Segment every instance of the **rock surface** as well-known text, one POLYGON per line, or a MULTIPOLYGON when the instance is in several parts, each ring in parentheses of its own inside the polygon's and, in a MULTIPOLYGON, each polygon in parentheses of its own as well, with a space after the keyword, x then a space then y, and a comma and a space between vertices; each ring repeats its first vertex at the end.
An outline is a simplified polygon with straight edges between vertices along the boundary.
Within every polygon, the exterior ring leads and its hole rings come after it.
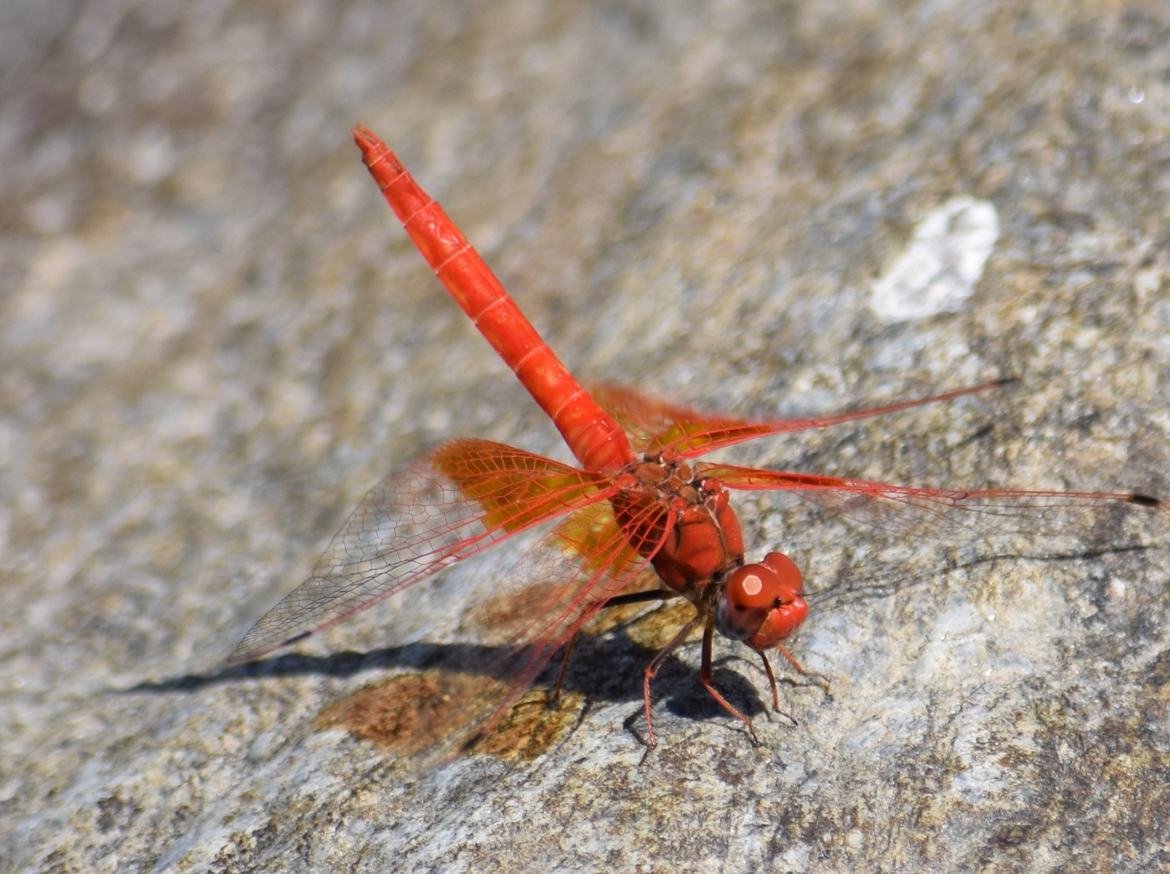
POLYGON ((216 667, 251 621, 297 583, 364 489, 432 443, 473 434, 564 457, 553 432, 452 306, 381 204, 347 136, 358 119, 382 134, 456 218, 571 368, 711 408, 776 416, 805 414, 1018 374, 1021 384, 990 396, 728 452, 738 462, 925 484, 1170 490, 1170 67, 1170 10, 1161 2, 1043 4, 943 2, 549 4, 534 2, 29 2, 0 9, 0 596, 0 869, 13 871, 988 870, 1156 870, 1170 866, 1170 561, 1166 523, 1031 537, 956 552, 946 540, 904 539, 760 497, 739 501, 753 553, 782 546, 804 563, 817 600, 794 652, 832 680, 832 694, 784 683, 785 717, 766 713, 766 684, 743 648, 720 642, 716 682, 757 720, 759 748, 695 684, 696 645, 668 664, 655 687, 661 747, 642 761, 639 681, 655 616, 587 641, 568 680, 574 718, 539 738, 535 758, 480 754, 422 773, 385 746, 387 684, 424 667, 431 651, 460 641, 459 591, 507 568, 506 555, 405 595, 258 667, 216 667))

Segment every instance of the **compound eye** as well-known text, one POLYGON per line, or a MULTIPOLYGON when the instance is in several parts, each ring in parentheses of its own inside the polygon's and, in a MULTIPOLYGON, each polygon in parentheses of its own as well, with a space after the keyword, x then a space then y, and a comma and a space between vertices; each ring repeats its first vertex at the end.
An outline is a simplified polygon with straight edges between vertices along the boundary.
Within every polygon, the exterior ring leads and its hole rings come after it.
POLYGON ((792 559, 782 553, 774 552, 767 554, 761 564, 770 571, 773 590, 776 595, 776 600, 762 622, 746 640, 749 645, 761 651, 772 648, 791 635, 807 616, 808 606, 803 597, 803 580, 801 572, 792 559))
POLYGON ((795 563, 785 553, 773 552, 766 555, 761 563, 742 566, 730 574, 716 603, 716 625, 723 635, 733 639, 744 640, 757 649, 769 648, 791 634, 807 615, 807 605, 803 598, 803 578, 795 563))
POLYGON ((740 567, 730 575, 725 585, 726 597, 735 608, 742 610, 765 610, 771 608, 779 593, 779 580, 774 570, 763 564, 754 564, 740 567))
POLYGON ((780 553, 769 553, 761 563, 746 565, 735 570, 727 578, 720 596, 716 603, 716 624, 722 634, 733 639, 745 640, 758 634, 775 611, 799 596, 802 584, 800 573, 791 559, 780 553))
POLYGON ((803 578, 801 572, 793 560, 784 553, 776 552, 770 552, 764 558, 761 564, 773 571, 775 584, 782 599, 786 601, 798 595, 803 594, 803 578))

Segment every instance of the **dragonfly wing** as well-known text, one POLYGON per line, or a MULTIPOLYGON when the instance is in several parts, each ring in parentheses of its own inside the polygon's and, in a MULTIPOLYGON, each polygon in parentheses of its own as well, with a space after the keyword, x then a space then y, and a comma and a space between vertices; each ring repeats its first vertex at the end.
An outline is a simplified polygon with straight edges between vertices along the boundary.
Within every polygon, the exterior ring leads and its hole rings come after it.
POLYGON ((634 445, 646 452, 656 452, 669 445, 674 448, 679 439, 689 434, 699 434, 747 425, 747 421, 724 416, 703 413, 685 406, 675 404, 645 395, 629 387, 613 384, 601 384, 588 386, 589 393, 624 429, 634 445))
POLYGON ((338 623, 397 592, 540 523, 605 500, 615 489, 606 476, 589 473, 517 448, 481 440, 462 440, 445 444, 383 480, 366 494, 318 561, 310 577, 261 618, 244 637, 229 658, 228 665, 252 660, 338 623))
POLYGON ((926 404, 941 402, 1003 386, 1015 380, 1002 379, 939 394, 851 411, 794 419, 754 420, 705 413, 643 395, 630 388, 614 385, 590 386, 590 392, 595 400, 631 434, 634 443, 643 451, 654 453, 668 448, 687 459, 723 447, 768 435, 817 429, 909 409, 926 404))
POLYGON ((997 537, 1019 535, 1066 539, 1083 545, 1133 542, 1133 525, 1166 525, 1170 520, 1170 506, 1158 499, 1136 493, 999 489, 963 490, 914 487, 870 481, 703 463, 696 465, 696 475, 715 478, 730 489, 787 491, 845 517, 907 536, 936 538, 958 547, 997 537))
POLYGON ((648 502, 637 521, 621 530, 607 500, 579 509, 548 527, 525 534, 531 542, 517 554, 515 564, 501 572, 494 568, 491 584, 477 587, 483 596, 460 603, 469 624, 476 627, 470 636, 486 645, 467 649, 461 663, 457 656, 444 662, 435 697, 454 697, 442 725, 431 723, 419 728, 429 736, 405 738, 401 748, 422 754, 424 762, 452 757, 487 735, 504 720, 550 660, 613 596, 644 582, 650 555, 656 552, 674 520, 667 505, 648 502))

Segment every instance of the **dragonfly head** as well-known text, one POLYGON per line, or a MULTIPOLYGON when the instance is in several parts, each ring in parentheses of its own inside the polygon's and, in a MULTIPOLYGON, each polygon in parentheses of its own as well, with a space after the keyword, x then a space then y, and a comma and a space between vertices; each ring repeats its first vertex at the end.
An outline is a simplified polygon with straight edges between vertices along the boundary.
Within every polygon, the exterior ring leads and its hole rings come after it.
POLYGON ((761 563, 744 565, 728 576, 716 605, 716 625, 721 634, 730 638, 745 641, 754 649, 765 650, 773 647, 793 633, 806 617, 809 608, 803 597, 802 575, 792 559, 783 553, 772 552, 767 554, 761 563))

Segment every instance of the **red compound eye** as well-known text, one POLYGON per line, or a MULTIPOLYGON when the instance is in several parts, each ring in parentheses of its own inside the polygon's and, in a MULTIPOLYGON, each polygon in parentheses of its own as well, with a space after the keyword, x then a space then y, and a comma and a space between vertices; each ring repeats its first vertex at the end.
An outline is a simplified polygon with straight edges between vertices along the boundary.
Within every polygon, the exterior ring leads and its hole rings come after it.
POLYGON ((769 609, 777 597, 778 587, 770 572, 761 573, 760 565, 748 565, 737 570, 729 578, 725 587, 725 597, 737 609, 746 610, 769 609))
POLYGON ((799 569, 793 560, 785 554, 777 552, 770 552, 765 557, 762 564, 774 572, 776 582, 779 587, 782 598, 786 600, 803 594, 803 578, 799 569))
POLYGON ((807 606, 802 598, 803 584, 800 571, 789 557, 774 551, 766 555, 762 563, 746 565, 737 569, 728 577, 716 606, 716 624, 721 633, 733 639, 748 640, 750 645, 759 649, 768 648, 791 634, 807 615, 807 606))

